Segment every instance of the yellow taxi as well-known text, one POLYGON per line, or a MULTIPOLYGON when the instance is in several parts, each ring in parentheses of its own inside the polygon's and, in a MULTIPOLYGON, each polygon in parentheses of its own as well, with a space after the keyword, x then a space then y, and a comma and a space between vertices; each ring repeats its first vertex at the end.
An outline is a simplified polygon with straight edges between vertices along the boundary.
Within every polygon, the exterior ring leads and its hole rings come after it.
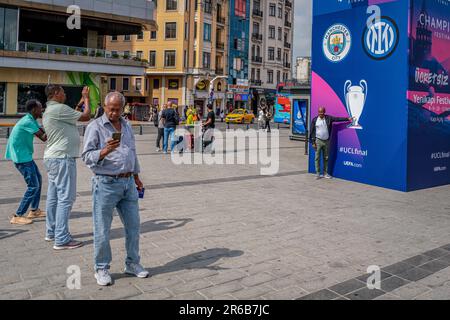
POLYGON ((247 123, 254 123, 255 117, 253 113, 245 109, 236 109, 230 113, 226 116, 225 121, 227 123, 238 123, 242 124, 247 123))

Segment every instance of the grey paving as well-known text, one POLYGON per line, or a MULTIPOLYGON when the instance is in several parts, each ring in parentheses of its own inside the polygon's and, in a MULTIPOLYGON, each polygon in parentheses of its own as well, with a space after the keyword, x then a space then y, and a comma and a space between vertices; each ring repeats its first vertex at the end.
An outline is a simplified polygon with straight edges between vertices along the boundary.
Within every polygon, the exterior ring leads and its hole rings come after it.
MULTIPOLYGON (((141 241, 142 262, 152 275, 150 279, 139 279, 123 276, 122 271, 125 254, 123 228, 117 216, 113 222, 111 243, 113 251, 112 273, 116 284, 109 288, 98 288, 93 277, 92 255, 91 172, 78 160, 78 195, 70 222, 71 233, 78 239, 87 242, 83 248, 67 252, 54 252, 50 244, 43 241, 45 221, 39 221, 28 227, 10 226, 8 217, 13 214, 24 191, 24 183, 10 162, 0 160, 0 269, 0 299, 331 299, 442 299, 450 297, 450 222, 448 218, 450 207, 449 186, 409 193, 402 193, 335 179, 315 181, 314 176, 306 174, 307 164, 302 142, 289 141, 287 129, 281 130, 280 151, 280 172, 277 176, 261 177, 259 167, 247 165, 210 166, 206 165, 173 165, 169 157, 155 153, 155 128, 150 128, 137 138, 139 158, 143 169, 142 179, 148 188, 140 207, 142 228, 141 241), (371 264, 383 268, 382 280, 386 286, 380 292, 361 287, 367 279, 366 270, 371 264), (81 271, 81 290, 70 290, 66 284, 68 277, 67 266, 78 265, 81 271)), ((44 144, 35 143, 37 163, 43 174, 42 156, 44 144)), ((0 139, 0 154, 4 154, 6 139, 0 139)), ((44 188, 47 183, 44 175, 44 188)))

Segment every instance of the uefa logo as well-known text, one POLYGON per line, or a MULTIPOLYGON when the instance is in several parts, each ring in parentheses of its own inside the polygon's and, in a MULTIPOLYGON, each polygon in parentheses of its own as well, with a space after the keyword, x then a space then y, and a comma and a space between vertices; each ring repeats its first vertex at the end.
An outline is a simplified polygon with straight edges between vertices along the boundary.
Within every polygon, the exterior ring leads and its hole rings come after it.
POLYGON ((399 41, 399 33, 398 28, 396 24, 391 18, 387 17, 383 17, 373 23, 368 27, 366 27, 362 40, 364 49, 367 55, 373 59, 378 60, 382 60, 386 59, 392 55, 396 49, 399 41))
POLYGON ((326 58, 330 61, 336 63, 341 62, 349 54, 351 47, 352 42, 352 38, 351 34, 349 30, 345 25, 341 24, 334 24, 327 30, 323 38, 323 51, 326 58))

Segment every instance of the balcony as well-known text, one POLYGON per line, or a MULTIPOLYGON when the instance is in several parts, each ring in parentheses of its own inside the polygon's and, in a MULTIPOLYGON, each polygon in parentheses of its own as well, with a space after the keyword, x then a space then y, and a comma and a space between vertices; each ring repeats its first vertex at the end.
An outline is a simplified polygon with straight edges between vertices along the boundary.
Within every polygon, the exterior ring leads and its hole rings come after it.
POLYGON ((292 23, 286 20, 284 24, 285 27, 292 28, 292 23))
POLYGON ((145 69, 148 64, 146 60, 142 59, 136 54, 122 54, 122 55, 101 49, 86 48, 70 46, 47 44, 18 41, 17 50, 5 50, 0 53, 3 59, 0 60, 0 67, 13 68, 20 68, 42 70, 73 71, 78 72, 89 72, 109 74, 118 74, 141 75, 145 73, 145 69))
POLYGON ((252 40, 255 41, 260 41, 260 43, 263 39, 263 35, 258 33, 253 33, 252 36, 252 40))
POLYGON ((205 3, 204 6, 204 12, 207 14, 212 14, 212 4, 210 3, 205 3))
POLYGON ((285 0, 285 4, 286 8, 292 8, 292 2, 287 0, 285 0))
POLYGON ((216 48, 217 50, 224 51, 225 49, 225 43, 221 42, 217 41, 219 42, 216 42, 216 48))
POLYGON ((223 25, 227 24, 226 23, 226 18, 221 16, 217 16, 217 23, 223 25))
POLYGON ((284 64, 284 68, 286 68, 290 69, 291 67, 291 63, 285 62, 284 64))
POLYGON ((263 18, 263 11, 262 11, 259 9, 253 9, 252 13, 253 17, 259 18, 263 18))
POLYGON ((251 79, 250 82, 251 85, 258 86, 262 86, 262 81, 260 80, 251 79))
POLYGON ((223 75, 224 73, 224 69, 222 68, 216 68, 215 72, 217 76, 218 75, 223 75))
POLYGON ((262 63, 263 59, 261 56, 252 56, 251 60, 253 61, 251 62, 258 63, 262 63))
POLYGON ((287 42, 284 42, 284 47, 288 49, 291 49, 291 44, 287 42))

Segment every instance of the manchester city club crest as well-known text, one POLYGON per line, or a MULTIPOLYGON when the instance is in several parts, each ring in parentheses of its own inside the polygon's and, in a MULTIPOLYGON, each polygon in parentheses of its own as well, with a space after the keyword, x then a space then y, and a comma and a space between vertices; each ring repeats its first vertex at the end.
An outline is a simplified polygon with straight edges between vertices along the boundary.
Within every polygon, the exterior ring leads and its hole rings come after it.
POLYGON ((324 36, 323 43, 323 48, 324 54, 329 61, 337 63, 341 61, 347 56, 350 51, 352 39, 351 34, 349 30, 345 25, 341 24, 334 24, 327 30, 324 36))

